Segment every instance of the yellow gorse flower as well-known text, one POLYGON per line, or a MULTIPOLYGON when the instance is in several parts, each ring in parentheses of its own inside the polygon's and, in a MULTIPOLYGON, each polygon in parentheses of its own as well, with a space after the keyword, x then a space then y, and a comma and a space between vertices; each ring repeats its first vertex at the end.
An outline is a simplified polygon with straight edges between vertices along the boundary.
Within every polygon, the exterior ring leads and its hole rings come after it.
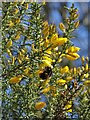
POLYGON ((15 21, 16 24, 19 24, 20 22, 20 18, 17 18, 15 21))
POLYGON ((49 39, 46 38, 44 42, 44 47, 48 47, 49 43, 49 39))
POLYGON ((51 58, 45 55, 44 57, 43 55, 43 59, 46 60, 47 60, 52 63, 53 61, 51 58))
POLYGON ((47 80, 43 81, 42 86, 46 86, 50 81, 48 78, 47 80))
POLYGON ((74 46, 69 47, 66 51, 66 53, 75 53, 79 51, 80 49, 81 48, 74 46))
POLYGON ((7 48, 7 51, 8 55, 12 57, 12 53, 11 53, 10 49, 7 48))
POLYGON ((26 75, 30 74, 30 67, 26 67, 28 68, 24 69, 24 74, 26 75))
POLYGON ((19 40, 21 36, 20 37, 20 32, 15 36, 15 40, 19 40))
POLYGON ((48 66, 49 67, 53 67, 52 64, 53 60, 49 57, 46 55, 45 55, 41 58, 43 58, 42 63, 40 66, 43 67, 48 66))
POLYGON ((10 20, 9 24, 8 25, 9 27, 13 27, 14 25, 14 23, 10 20))
POLYGON ((77 28, 78 28, 80 23, 79 20, 75 22, 74 27, 77 28))
POLYGON ((81 49, 80 48, 75 46, 72 46, 67 49, 66 50, 66 54, 62 54, 62 56, 67 58, 69 60, 75 60, 79 58, 80 56, 75 52, 77 52, 81 49))
POLYGON ((70 101, 65 105, 64 109, 65 107, 66 112, 72 112, 72 101, 70 101))
POLYGON ((13 84, 18 83, 20 82, 23 77, 20 75, 13 77, 9 80, 9 83, 13 84))
POLYGON ((62 45, 66 43, 67 42, 67 38, 59 38, 55 41, 54 42, 53 47, 61 46, 62 45))
POLYGON ((85 71, 88 71, 88 63, 86 63, 85 67, 85 71))
POLYGON ((67 82, 67 81, 63 79, 60 79, 56 81, 56 84, 63 85, 67 82))
POLYGON ((74 75, 78 74, 77 73, 77 68, 75 67, 74 66, 73 71, 74 75))
POLYGON ((79 17, 79 14, 74 14, 73 17, 74 21, 75 20, 79 17))
POLYGON ((89 86, 90 86, 90 80, 86 80, 85 82, 84 80, 84 85, 89 86))
POLYGON ((88 62, 89 62, 89 58, 87 57, 84 59, 88 62))
POLYGON ((52 35, 51 39, 51 43, 54 43, 58 38, 58 34, 56 33, 52 35))
POLYGON ((82 63, 83 65, 85 61, 85 57, 83 55, 81 58, 82 63))
POLYGON ((19 11, 19 9, 15 9, 14 14, 17 14, 19 11))
POLYGON ((44 52, 50 55, 52 53, 50 49, 49 49, 44 52))
POLYGON ((43 24, 43 29, 42 33, 43 33, 45 38, 47 38, 49 34, 49 26, 47 21, 46 20, 43 24))
POLYGON ((56 93, 56 86, 52 86, 54 85, 50 86, 50 91, 53 93, 51 94, 54 98, 58 93, 56 93))
POLYGON ((8 48, 12 46, 12 40, 9 40, 6 45, 8 48))
POLYGON ((58 34, 56 33, 57 34, 53 34, 51 38, 51 42, 52 48, 54 48, 58 46, 60 46, 66 43, 68 40, 67 38, 61 38, 63 37, 59 38, 58 39, 58 34))
POLYGON ((88 78, 89 77, 89 73, 87 73, 83 75, 85 76, 83 77, 88 78))
POLYGON ((15 63, 15 61, 16 59, 14 55, 12 58, 12 65, 16 64, 15 63))
POLYGON ((68 104, 64 107, 67 109, 71 108, 73 106, 69 104, 68 104))
POLYGON ((46 105, 46 103, 44 102, 39 102, 37 103, 36 103, 35 107, 38 111, 39 110, 45 107, 46 105))
POLYGON ((25 6, 26 10, 28 9, 29 5, 27 2, 24 6, 25 6))
POLYGON ((73 80, 73 77, 68 77, 70 76, 66 77, 66 80, 67 82, 73 80))
POLYGON ((43 63, 40 65, 43 67, 48 66, 49 67, 53 67, 51 64, 51 62, 47 60, 42 60, 43 63))
POLYGON ((48 86, 48 87, 43 89, 42 92, 44 94, 50 91, 50 86, 48 86))
POLYGON ((19 51, 18 56, 19 59, 23 60, 25 56, 24 53, 23 55, 21 51, 19 51))
POLYGON ((69 60, 75 60, 79 58, 80 56, 76 53, 70 53, 62 55, 65 57, 69 60))
POLYGON ((65 27, 63 23, 61 23, 60 22, 59 27, 62 31, 65 30, 65 27))
POLYGON ((69 68, 70 67, 66 66, 65 67, 60 69, 60 71, 62 74, 65 73, 69 72, 69 68))

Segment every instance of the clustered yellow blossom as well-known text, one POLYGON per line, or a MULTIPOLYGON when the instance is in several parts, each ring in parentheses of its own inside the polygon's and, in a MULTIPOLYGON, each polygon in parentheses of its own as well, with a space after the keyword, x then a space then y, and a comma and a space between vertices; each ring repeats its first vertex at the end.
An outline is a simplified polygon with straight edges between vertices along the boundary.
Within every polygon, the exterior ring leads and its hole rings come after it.
POLYGON ((75 52, 77 52, 81 49, 79 47, 71 46, 73 47, 68 47, 70 48, 66 49, 66 53, 64 54, 61 55, 69 60, 75 60, 79 58, 80 56, 75 52))
MULTIPOLYGON (((32 94, 28 97, 36 95, 34 100, 37 101, 36 99, 39 95, 43 94, 45 96, 50 98, 52 103, 51 102, 51 106, 60 96, 61 103, 65 105, 59 109, 62 109, 62 113, 65 112, 73 112, 72 110, 73 106, 72 95, 74 93, 75 89, 79 87, 78 77, 81 82, 83 82, 84 88, 86 85, 87 91, 89 91, 90 83, 90 76, 88 72, 89 70, 89 66, 88 64, 89 60, 83 56, 82 56, 81 60, 83 66, 79 67, 75 67, 75 66, 71 68, 67 65, 63 67, 58 64, 60 62, 64 59, 62 58, 66 58, 69 60, 76 60, 80 57, 78 53, 80 49, 79 47, 72 45, 72 44, 68 36, 70 35, 66 35, 68 28, 62 23, 58 24, 60 29, 64 34, 63 36, 59 36, 57 32, 56 31, 55 26, 51 24, 50 26, 46 20, 43 24, 43 29, 41 35, 35 34, 36 36, 40 36, 39 42, 38 39, 35 42, 33 36, 32 38, 34 31, 33 33, 30 26, 30 34, 29 38, 31 39, 30 50, 31 48, 30 54, 28 54, 28 50, 24 50, 26 49, 22 48, 27 46, 23 44, 26 42, 28 37, 24 36, 26 37, 26 41, 24 41, 24 43, 22 39, 23 45, 19 48, 21 49, 16 51, 18 51, 16 56, 13 56, 13 46, 15 41, 15 46, 17 42, 18 44, 18 40, 20 40, 22 33, 23 30, 18 29, 14 35, 8 40, 6 40, 6 47, 7 47, 6 51, 11 58, 8 62, 8 63, 12 63, 12 69, 14 66, 16 62, 17 65, 21 65, 20 67, 20 71, 23 75, 22 76, 19 72, 19 75, 13 75, 8 82, 11 84, 18 85, 17 83, 19 83, 25 78, 23 77, 28 78, 29 84, 30 85, 34 83, 34 88, 30 88, 33 86, 29 86, 30 92, 28 93, 32 94), (51 68, 51 72, 48 76, 48 71, 44 71, 47 67, 51 68), (40 77, 40 72, 42 76, 45 75, 43 76, 45 77, 40 77), (72 87, 72 89, 70 89, 70 84, 72 87), (66 98, 63 101, 62 98, 66 98), (52 76, 49 75, 52 74, 52 76), (70 98, 70 100, 67 99, 70 98), (34 92, 32 91, 35 90, 34 92)), ((17 3, 13 4, 17 6, 13 10, 13 16, 15 13, 16 18, 14 19, 10 19, 7 25, 9 29, 11 29, 15 27, 17 28, 22 25, 21 16, 19 19, 18 15, 20 12, 17 3)), ((38 102, 34 102, 34 107, 36 110, 40 110, 47 107, 46 102, 41 102, 39 98, 38 102)), ((78 17, 77 10, 74 10, 71 14, 72 18, 75 22, 73 24, 74 29, 78 28, 79 24, 79 20, 76 21, 78 17)), ((29 5, 29 3, 25 3, 25 0, 21 0, 23 1, 20 3, 24 10, 28 11, 29 5)), ((70 26, 70 20, 71 19, 67 18, 67 22, 70 26)), ((45 5, 45 2, 41 3, 45 5)), ((18 69, 15 73, 17 74, 18 69)), ((28 32, 26 30, 26 32, 24 35, 28 32)), ((15 48, 18 49, 18 47, 15 48)))

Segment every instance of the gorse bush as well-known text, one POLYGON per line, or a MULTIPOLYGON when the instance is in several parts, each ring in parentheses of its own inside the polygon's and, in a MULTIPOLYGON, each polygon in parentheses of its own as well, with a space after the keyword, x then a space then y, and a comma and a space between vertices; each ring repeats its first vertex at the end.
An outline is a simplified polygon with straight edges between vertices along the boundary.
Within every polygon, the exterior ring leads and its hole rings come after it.
POLYGON ((68 13, 70 15, 65 18, 64 22, 59 24, 59 27, 62 32, 62 36, 59 35, 54 24, 49 24, 48 21, 44 21, 45 17, 43 14, 43 7, 45 4, 44 2, 40 3, 36 2, 9 2, 5 3, 2 3, 2 62, 2 66, 3 70, 2 77, 2 120, 48 120, 66 120, 72 119, 74 115, 78 115, 77 119, 89 120, 90 116, 90 111, 89 113, 90 105, 90 94, 89 96, 90 88, 90 75, 89 60, 87 56, 86 59, 83 55, 81 58, 78 52, 81 49, 77 46, 75 46, 71 40, 74 38, 73 33, 79 27, 79 23, 78 16, 79 18, 79 13, 78 9, 74 7, 74 4, 69 8, 65 6, 64 8, 68 13), (71 62, 76 60, 81 59, 82 66, 78 67, 66 66, 59 65, 64 61, 62 60, 67 60, 71 62), (76 102, 78 105, 76 106, 76 102))

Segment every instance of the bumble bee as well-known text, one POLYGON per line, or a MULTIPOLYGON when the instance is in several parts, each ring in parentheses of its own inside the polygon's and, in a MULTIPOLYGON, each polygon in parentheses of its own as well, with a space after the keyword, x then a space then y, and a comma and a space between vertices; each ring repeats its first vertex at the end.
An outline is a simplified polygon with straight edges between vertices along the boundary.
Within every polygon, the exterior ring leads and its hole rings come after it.
POLYGON ((49 66, 46 67, 42 70, 39 72, 39 77, 44 80, 49 78, 52 74, 52 70, 51 67, 47 67, 49 66))

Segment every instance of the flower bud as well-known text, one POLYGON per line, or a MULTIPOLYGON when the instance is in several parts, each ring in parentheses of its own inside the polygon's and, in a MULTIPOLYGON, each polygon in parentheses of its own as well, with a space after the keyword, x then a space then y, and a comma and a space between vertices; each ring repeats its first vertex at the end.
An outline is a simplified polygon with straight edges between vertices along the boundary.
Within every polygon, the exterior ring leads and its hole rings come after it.
POLYGON ((67 25, 68 24, 70 23, 70 19, 68 18, 66 18, 67 25))
POLYGON ((78 28, 79 24, 79 20, 75 22, 74 27, 77 28, 78 28))
POLYGON ((82 63, 83 65, 85 61, 85 59, 83 55, 81 59, 82 63))
POLYGON ((14 14, 17 14, 19 11, 19 9, 15 9, 14 14))
POLYGON ((16 57, 15 59, 14 55, 12 58, 12 65, 14 65, 16 57))
POLYGON ((77 69, 74 67, 73 71, 76 76, 77 73, 77 69))
POLYGON ((85 67, 85 71, 88 71, 88 64, 86 63, 85 67))
POLYGON ((88 62, 89 62, 89 58, 87 57, 84 59, 88 62))
POLYGON ((79 17, 79 14, 74 14, 73 17, 74 21, 75 20, 79 17))
POLYGON ((7 52, 9 56, 12 56, 12 54, 10 50, 11 49, 7 49, 7 52))
POLYGON ((29 6, 27 2, 25 5, 26 10, 27 10, 29 6))
POLYGON ((6 45, 8 48, 12 46, 12 40, 9 40, 6 45))
POLYGON ((78 9, 74 9, 73 12, 76 13, 78 12, 78 9))
POLYGON ((62 31, 65 30, 65 27, 63 23, 61 23, 60 22, 59 27, 62 31))

